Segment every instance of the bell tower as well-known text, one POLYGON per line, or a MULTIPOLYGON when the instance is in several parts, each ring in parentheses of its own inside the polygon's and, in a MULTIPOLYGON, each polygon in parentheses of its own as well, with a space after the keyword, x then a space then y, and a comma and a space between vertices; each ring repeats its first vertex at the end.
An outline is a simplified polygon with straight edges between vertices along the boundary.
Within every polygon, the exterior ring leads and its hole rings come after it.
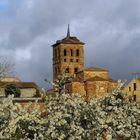
POLYGON ((83 70, 84 68, 84 43, 80 41, 77 37, 73 36, 70 35, 70 28, 68 24, 67 34, 66 37, 60 40, 57 40, 55 44, 52 45, 53 49, 53 80, 56 80, 59 74, 60 76, 60 73, 63 77, 65 74, 65 73, 69 73, 70 76, 73 77, 75 73, 76 73, 83 70))

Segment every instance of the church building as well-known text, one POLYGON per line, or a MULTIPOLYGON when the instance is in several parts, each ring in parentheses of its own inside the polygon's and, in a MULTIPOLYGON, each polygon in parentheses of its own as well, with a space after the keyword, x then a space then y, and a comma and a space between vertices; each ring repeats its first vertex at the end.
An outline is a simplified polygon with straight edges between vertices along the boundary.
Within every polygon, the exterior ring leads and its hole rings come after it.
POLYGON ((91 66, 92 67, 86 68, 84 66, 84 43, 74 36, 71 36, 70 33, 69 24, 66 37, 60 40, 57 40, 55 44, 52 45, 53 49, 53 79, 54 81, 57 79, 58 75, 62 75, 63 78, 67 72, 72 78, 72 79, 66 86, 67 91, 71 93, 77 93, 88 98, 100 96, 102 96, 111 91, 117 86, 117 81, 109 78, 109 71, 105 69, 91 66))

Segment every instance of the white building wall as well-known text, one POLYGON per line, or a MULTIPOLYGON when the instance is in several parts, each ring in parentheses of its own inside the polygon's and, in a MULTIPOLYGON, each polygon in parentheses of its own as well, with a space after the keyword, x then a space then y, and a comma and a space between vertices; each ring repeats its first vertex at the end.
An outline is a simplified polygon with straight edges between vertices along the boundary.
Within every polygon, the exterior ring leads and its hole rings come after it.
POLYGON ((25 89, 20 89, 21 93, 21 97, 20 95, 21 99, 23 97, 34 97, 36 94, 36 89, 34 88, 27 88, 25 89))
POLYGON ((0 88, 0 97, 6 96, 5 95, 5 89, 4 88, 0 88))
MULTIPOLYGON (((28 88, 24 89, 20 89, 21 93, 20 97, 22 98, 26 97, 24 98, 34 97, 35 96, 37 91, 36 90, 35 88, 28 88)), ((0 97, 6 96, 5 95, 5 89, 4 88, 0 88, 0 97)))

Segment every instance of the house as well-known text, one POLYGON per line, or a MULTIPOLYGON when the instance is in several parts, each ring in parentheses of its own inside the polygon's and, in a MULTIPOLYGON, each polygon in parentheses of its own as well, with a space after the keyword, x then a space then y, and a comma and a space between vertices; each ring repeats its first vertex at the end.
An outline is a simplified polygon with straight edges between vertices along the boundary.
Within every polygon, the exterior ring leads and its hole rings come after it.
MULTIPOLYGON (((39 89, 37 85, 33 82, 24 82, 15 77, 10 77, 6 76, 4 77, 0 77, 0 97, 4 97, 7 96, 8 93, 6 93, 6 87, 7 89, 10 88, 14 91, 14 89, 18 90, 20 95, 17 97, 24 98, 38 97, 40 96, 39 93, 39 89)), ((10 91, 9 92, 10 94, 10 91)))
POLYGON ((28 109, 32 109, 37 107, 43 112, 45 108, 45 103, 42 97, 41 92, 41 91, 37 85, 33 82, 24 82, 19 79, 15 77, 6 76, 4 77, 0 77, 0 101, 4 100, 8 95, 9 94, 14 94, 13 103, 18 103, 24 107, 25 106, 30 102, 32 103, 31 107, 28 109), (37 105, 36 103, 37 101, 37 105))
POLYGON ((129 81, 127 85, 123 88, 123 92, 129 94, 127 95, 131 96, 134 101, 140 101, 140 77, 136 78, 134 78, 129 81))

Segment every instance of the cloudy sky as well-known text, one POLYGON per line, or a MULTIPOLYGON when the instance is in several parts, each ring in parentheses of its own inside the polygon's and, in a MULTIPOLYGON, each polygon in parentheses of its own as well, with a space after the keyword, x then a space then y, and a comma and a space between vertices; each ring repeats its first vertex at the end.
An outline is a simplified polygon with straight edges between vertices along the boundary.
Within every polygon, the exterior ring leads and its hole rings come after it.
POLYGON ((140 4, 140 0, 70 0, 0 0, 0 55, 8 57, 15 65, 15 70, 14 75, 25 81, 36 81, 41 87, 46 87, 45 78, 52 80, 52 49, 51 45, 57 40, 66 37, 67 24, 70 23, 71 33, 72 36, 77 36, 81 41, 85 42, 85 66, 96 66, 109 69, 111 78, 118 79, 128 79, 132 77, 132 73, 136 72, 140 72, 140 4))

